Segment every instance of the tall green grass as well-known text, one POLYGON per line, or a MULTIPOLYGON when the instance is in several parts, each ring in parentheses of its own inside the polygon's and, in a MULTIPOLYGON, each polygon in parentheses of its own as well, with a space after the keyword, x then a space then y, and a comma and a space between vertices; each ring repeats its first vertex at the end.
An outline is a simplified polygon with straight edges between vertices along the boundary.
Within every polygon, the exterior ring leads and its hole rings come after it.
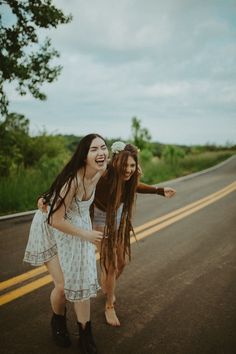
POLYGON ((38 162, 37 167, 25 169, 21 167, 11 173, 10 176, 4 178, 0 178, 0 215, 31 210, 36 208, 37 199, 43 192, 47 191, 53 181, 68 159, 68 153, 61 153, 55 158, 50 159, 46 156, 42 156, 38 162))
MULTIPOLYGON (((38 169, 20 169, 9 177, 0 179, 0 215, 4 215, 16 212, 20 212, 35 209, 36 205, 37 197, 47 190, 63 165, 65 161, 45 160, 38 169)), ((169 164, 156 158, 149 159, 141 162, 143 172, 142 181, 146 183, 153 184, 172 179, 177 177, 186 175, 212 166, 224 160, 232 155, 234 153, 222 151, 220 152, 207 152, 196 155, 188 155, 180 159, 174 164, 169 164)))
POLYGON ((144 161, 142 164, 142 168, 143 172, 142 181, 146 183, 153 184, 168 180, 200 171, 213 166, 223 161, 233 155, 233 152, 225 151, 221 151, 217 152, 204 152, 197 155, 186 155, 185 157, 181 158, 174 164, 170 164, 162 160, 158 160, 154 157, 151 162, 144 161))
POLYGON ((27 169, 25 170, 21 170, 11 176, 7 178, 2 178, 0 181, 0 214, 2 215, 16 212, 20 212, 35 209, 37 201, 37 197, 48 189, 54 178, 56 174, 54 170, 52 173, 43 174, 40 170, 27 169))

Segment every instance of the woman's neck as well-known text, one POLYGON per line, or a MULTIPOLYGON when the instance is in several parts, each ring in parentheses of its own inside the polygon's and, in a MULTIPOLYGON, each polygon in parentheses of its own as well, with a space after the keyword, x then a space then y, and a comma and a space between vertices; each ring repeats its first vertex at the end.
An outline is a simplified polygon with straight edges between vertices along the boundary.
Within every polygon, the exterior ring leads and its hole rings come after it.
POLYGON ((78 173, 81 178, 82 179, 86 180, 88 182, 92 182, 93 179, 97 172, 93 169, 89 167, 85 167, 87 168, 83 168, 78 172, 80 173, 78 173))

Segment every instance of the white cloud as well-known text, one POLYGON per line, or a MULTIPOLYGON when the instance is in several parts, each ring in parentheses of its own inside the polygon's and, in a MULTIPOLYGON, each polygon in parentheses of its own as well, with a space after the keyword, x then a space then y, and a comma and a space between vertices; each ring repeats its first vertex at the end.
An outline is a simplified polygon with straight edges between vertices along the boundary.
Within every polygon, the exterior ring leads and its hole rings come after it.
POLYGON ((31 119, 34 130, 40 123, 51 131, 57 130, 63 132, 79 134, 95 130, 106 136, 129 137, 131 117, 136 115, 142 120, 142 124, 150 130, 154 139, 171 143, 203 143, 209 140, 222 143, 228 140, 235 140, 236 80, 236 47, 235 43, 236 27, 235 21, 236 9, 232 1, 223 2, 196 0, 150 0, 146 2, 139 0, 85 0, 54 0, 55 4, 62 8, 66 14, 71 13, 75 17, 71 23, 50 31, 48 35, 53 39, 53 44, 62 53, 59 61, 64 67, 61 75, 55 83, 44 86, 49 99, 45 103, 37 102, 27 97, 22 101, 13 95, 13 108, 27 115, 31 119))
POLYGON ((175 82, 171 83, 162 83, 153 85, 147 88, 146 92, 147 96, 156 97, 179 97, 187 94, 190 90, 190 84, 187 82, 175 82))

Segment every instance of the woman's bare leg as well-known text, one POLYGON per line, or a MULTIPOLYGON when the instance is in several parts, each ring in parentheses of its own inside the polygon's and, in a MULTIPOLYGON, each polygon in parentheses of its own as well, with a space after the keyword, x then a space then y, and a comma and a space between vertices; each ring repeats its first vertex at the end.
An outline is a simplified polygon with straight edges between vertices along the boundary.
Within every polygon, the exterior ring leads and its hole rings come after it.
MULTIPOLYGON (((102 265, 100 271, 100 279, 102 290, 103 292, 106 296, 105 315, 107 323, 113 326, 120 326, 120 323, 118 318, 117 317, 114 307, 115 297, 116 277, 117 269, 112 266, 111 267, 108 263, 107 267, 108 271, 107 273, 102 265)), ((104 232, 104 227, 96 225, 92 225, 94 226, 92 227, 98 231, 104 232)), ((101 243, 97 247, 101 257, 102 257, 101 243)), ((103 241, 106 242, 106 240, 103 241)))
POLYGON ((74 303, 74 307, 77 319, 78 322, 82 324, 82 326, 85 326, 86 323, 90 321, 90 300, 88 299, 89 300, 78 301, 74 303))
POLYGON ((54 313, 60 315, 64 315, 65 313, 65 307, 66 301, 64 291, 64 278, 59 261, 58 256, 56 256, 46 263, 45 264, 49 272, 53 279, 54 284, 55 286, 51 293, 50 298, 52 309, 54 313))
POLYGON ((114 306, 115 298, 116 278, 116 276, 117 268, 109 264, 108 269, 106 276, 106 296, 105 315, 107 323, 113 326, 120 326, 120 322, 116 314, 114 306))
POLYGON ((63 273, 61 269, 59 261, 58 256, 56 256, 52 259, 46 263, 47 268, 53 279, 55 286, 51 293, 50 299, 53 313, 51 320, 52 336, 58 346, 63 347, 69 347, 71 344, 66 322, 66 307, 65 309, 66 301, 64 291, 64 278, 63 273))
POLYGON ((121 274, 122 274, 124 269, 126 265, 126 262, 124 254, 124 248, 123 244, 118 244, 116 251, 117 257, 117 268, 116 279, 118 279, 121 274))
POLYGON ((106 279, 106 286, 107 294, 106 309, 105 313, 106 317, 108 323, 114 326, 119 326, 120 322, 117 316, 114 308, 114 304, 116 300, 115 291, 117 280, 120 275, 121 275, 126 264, 124 256, 124 248, 122 244, 118 244, 116 248, 116 268, 110 266, 108 269, 108 273, 106 279))

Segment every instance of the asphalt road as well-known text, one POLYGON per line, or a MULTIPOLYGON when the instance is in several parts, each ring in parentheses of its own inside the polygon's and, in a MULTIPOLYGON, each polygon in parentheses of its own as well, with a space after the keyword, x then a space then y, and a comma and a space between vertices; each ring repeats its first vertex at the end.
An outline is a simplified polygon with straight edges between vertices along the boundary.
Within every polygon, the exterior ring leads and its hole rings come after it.
MULTIPOLYGON (((236 354, 236 196, 236 187, 225 195, 220 192, 218 200, 213 195, 207 206, 202 200, 198 211, 191 206, 185 209, 192 213, 187 216, 181 208, 221 190, 236 181, 236 161, 235 157, 222 166, 203 174, 173 181, 166 184, 177 189, 176 197, 168 200, 162 197, 143 195, 138 196, 135 218, 135 227, 168 214, 169 225, 160 222, 160 231, 150 231, 148 237, 142 238, 142 232, 138 233, 141 239, 132 245, 132 261, 126 268, 118 284, 116 309, 122 325, 118 328, 112 328, 105 323, 103 311, 104 307, 104 299, 101 293, 92 302, 92 315, 93 329, 100 354, 236 354), (176 221, 169 213, 178 211, 180 217, 176 221)), ((0 328, 1 354, 31 354, 78 353, 77 344, 77 330, 72 306, 68 305, 68 321, 73 344, 71 348, 63 349, 56 347, 52 341, 49 324, 51 315, 49 300, 52 283, 0 306, 0 328)), ((23 255, 30 223, 31 216, 0 222, 0 246, 1 282, 28 271, 33 268, 21 262, 23 255)), ((9 292, 11 288, 3 290, 2 294, 9 292)))

